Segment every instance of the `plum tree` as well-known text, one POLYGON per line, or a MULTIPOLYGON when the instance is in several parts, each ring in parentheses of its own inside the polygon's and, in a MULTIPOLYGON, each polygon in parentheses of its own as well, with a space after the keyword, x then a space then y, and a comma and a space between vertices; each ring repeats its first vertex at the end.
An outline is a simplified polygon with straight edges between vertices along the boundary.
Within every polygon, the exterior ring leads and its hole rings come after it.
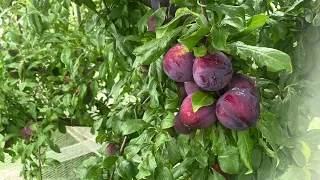
POLYGON ((183 44, 177 44, 171 48, 166 54, 164 58, 163 63, 164 72, 173 80, 179 82, 185 82, 191 80, 192 80, 192 71, 194 56, 192 52, 187 52, 183 44))
POLYGON ((199 86, 193 81, 188 81, 184 83, 184 87, 187 94, 188 95, 200 90, 201 90, 199 86))
POLYGON ((228 88, 232 89, 236 87, 237 88, 244 89, 242 88, 247 89, 254 95, 258 97, 259 96, 259 92, 257 87, 255 86, 255 82, 252 78, 248 76, 243 74, 238 73, 234 75, 233 76, 230 82, 230 87, 228 88))
POLYGON ((107 156, 111 156, 115 155, 118 151, 118 150, 115 144, 111 143, 107 145, 109 146, 106 147, 106 154, 107 156))
POLYGON ((258 98, 251 93, 248 89, 233 88, 232 90, 227 91, 224 95, 220 97, 217 103, 216 110, 216 114, 219 122, 224 126, 230 129, 237 130, 244 130, 249 128, 254 125, 257 121, 259 117, 260 113, 260 109, 259 102, 258 98))
POLYGON ((228 178, 228 174, 222 171, 218 163, 216 162, 213 166, 214 169, 227 180, 228 178))
POLYGON ((151 31, 155 32, 155 16, 151 16, 148 22, 148 30, 151 31))
POLYGON ((196 84, 202 89, 209 91, 216 91, 221 89, 225 87, 228 83, 231 80, 233 71, 231 62, 229 58, 223 53, 219 51, 215 51, 214 55, 209 53, 205 56, 201 57, 197 57, 194 62, 193 69, 193 77, 196 84))
POLYGON ((217 118, 215 112, 215 104, 210 105, 208 106, 204 106, 200 108, 195 112, 193 111, 192 102, 192 95, 194 94, 189 94, 184 100, 181 105, 180 110, 180 114, 182 123, 192 129, 203 129, 207 128, 215 122, 217 118))
POLYGON ((193 131, 191 130, 186 126, 182 123, 181 118, 179 113, 178 113, 175 118, 175 123, 174 128, 178 133, 183 134, 189 134, 193 131))

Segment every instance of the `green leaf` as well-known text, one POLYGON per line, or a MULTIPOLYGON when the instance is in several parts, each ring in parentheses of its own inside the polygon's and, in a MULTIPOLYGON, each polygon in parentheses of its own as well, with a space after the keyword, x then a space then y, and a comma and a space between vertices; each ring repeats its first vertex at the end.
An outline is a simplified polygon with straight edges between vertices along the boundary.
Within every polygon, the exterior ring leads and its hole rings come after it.
POLYGON ((192 173, 191 180, 206 180, 208 176, 208 171, 205 169, 197 169, 192 173))
POLYGON ((199 109, 204 106, 208 106, 213 104, 214 103, 214 99, 212 95, 210 93, 201 91, 199 91, 195 92, 192 96, 192 103, 193 111, 195 112, 199 109))
POLYGON ((273 34, 279 37, 280 39, 285 40, 287 32, 287 29, 285 24, 281 22, 277 21, 273 19, 268 19, 268 21, 267 22, 270 27, 271 30, 273 34))
POLYGON ((201 45, 200 47, 194 47, 193 49, 195 58, 196 57, 201 57, 206 55, 207 53, 207 49, 205 45, 201 45))
POLYGON ((46 158, 45 160, 45 164, 49 165, 50 166, 56 166, 60 165, 60 162, 58 160, 50 158, 46 158))
POLYGON ((253 146, 253 142, 251 138, 250 137, 250 131, 248 130, 244 130, 246 131, 237 131, 237 135, 238 139, 237 142, 237 146, 239 150, 240 158, 243 163, 248 169, 247 173, 245 174, 249 174, 253 172, 252 167, 252 158, 253 146))
POLYGON ((116 173, 117 174, 121 177, 125 179, 132 179, 136 174, 133 164, 129 161, 124 159, 125 158, 120 157, 118 160, 117 164, 116 173))
POLYGON ((39 137, 37 138, 39 139, 37 139, 35 148, 39 148, 44 142, 46 140, 47 136, 43 135, 39 137))
POLYGON ((131 134, 135 132, 140 130, 148 125, 146 122, 140 119, 131 119, 133 120, 128 120, 122 124, 121 129, 123 135, 126 135, 131 134))
POLYGON ((242 31, 245 27, 245 10, 243 7, 237 6, 225 5, 221 4, 223 5, 207 5, 207 8, 213 11, 219 12, 220 13, 225 15, 227 16, 223 19, 222 23, 228 24, 236 28, 240 31, 242 31))
POLYGON ((118 159, 118 157, 116 156, 110 156, 106 157, 103 161, 103 167, 107 169, 107 170, 110 169, 114 164, 115 166, 115 164, 118 159))
POLYGON ((141 46, 136 48, 133 52, 136 56, 136 59, 134 63, 134 68, 138 68, 141 65, 148 65, 155 61, 165 52, 166 48, 169 43, 174 37, 178 35, 183 28, 184 27, 179 27, 167 33, 166 34, 166 35, 159 39, 155 39, 141 46))
POLYGON ((265 111, 260 114, 260 117, 256 125, 257 129, 262 132, 263 136, 265 137, 268 142, 271 142, 279 145, 292 146, 292 142, 288 137, 284 136, 282 132, 281 127, 278 122, 275 115, 268 111, 265 111))
POLYGON ((238 148, 237 148, 233 146, 227 146, 218 156, 218 162, 220 167, 222 171, 227 173, 230 174, 234 174, 238 173, 240 166, 240 162, 238 148))
POLYGON ((260 168, 257 171, 257 179, 260 180, 273 180, 277 178, 275 178, 276 172, 276 166, 274 162, 274 159, 272 162, 268 156, 264 155, 263 158, 260 168))
POLYGON ((124 152, 126 155, 127 159, 131 159, 140 151, 141 147, 138 145, 130 145, 125 148, 124 152))
POLYGON ((216 172, 214 169, 212 173, 209 173, 207 180, 225 180, 225 178, 217 172, 216 172))
POLYGON ((317 13, 312 22, 313 26, 320 26, 320 13, 317 13))
POLYGON ((173 176, 171 172, 167 167, 163 166, 164 167, 157 167, 155 173, 155 179, 158 180, 174 180, 173 176))
POLYGON ((226 44, 228 36, 229 36, 229 31, 223 26, 220 27, 212 26, 211 33, 211 44, 215 49, 220 50, 228 50, 227 44, 226 44))
POLYGON ((182 16, 188 15, 192 13, 191 12, 188 8, 181 8, 177 10, 175 18, 173 19, 168 23, 167 24, 160 27, 156 29, 156 37, 157 39, 161 38, 165 36, 175 29, 178 25, 182 16))
POLYGON ((292 67, 291 60, 290 56, 285 53, 275 49, 263 47, 250 46, 238 41, 230 44, 228 44, 228 46, 231 50, 231 52, 235 51, 241 58, 245 60, 249 58, 253 60, 259 67, 267 66, 267 70, 272 72, 276 72, 283 69, 286 69, 292 72, 292 67))
POLYGON ((243 30, 249 32, 254 30, 258 28, 263 26, 267 21, 270 18, 266 15, 260 14, 256 15, 254 15, 254 16, 250 18, 248 27, 244 29, 246 30, 243 30))
POLYGON ((188 36, 179 38, 178 41, 178 42, 183 44, 188 50, 188 51, 192 51, 193 49, 204 36, 208 34, 210 30, 207 28, 199 28, 199 29, 195 31, 195 32, 188 36))
POLYGON ((74 2, 80 6, 83 4, 85 5, 91 10, 95 12, 98 12, 96 10, 96 6, 94 2, 91 0, 73 0, 74 2))
POLYGON ((155 148, 158 149, 160 145, 161 145, 166 142, 170 141, 171 137, 168 133, 167 131, 162 131, 158 133, 155 138, 155 148))
POLYGON ((295 180, 307 180, 311 178, 309 177, 308 179, 308 176, 306 172, 302 168, 291 165, 290 165, 286 171, 279 177, 276 179, 283 180, 290 180, 288 179, 295 180))
POLYGON ((162 120, 160 125, 161 127, 161 129, 166 129, 172 127, 175 123, 175 117, 173 113, 169 112, 166 117, 162 120))

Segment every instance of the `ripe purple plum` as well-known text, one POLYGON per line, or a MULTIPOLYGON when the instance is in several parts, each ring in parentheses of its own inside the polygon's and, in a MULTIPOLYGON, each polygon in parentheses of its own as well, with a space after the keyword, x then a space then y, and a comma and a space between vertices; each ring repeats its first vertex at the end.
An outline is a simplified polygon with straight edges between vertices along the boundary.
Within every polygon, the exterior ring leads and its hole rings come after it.
POLYGON ((111 143, 109 144, 108 145, 106 149, 106 154, 107 156, 111 156, 115 155, 118 151, 116 145, 111 143))
POLYGON ((175 118, 176 121, 175 122, 174 128, 178 133, 183 134, 189 134, 193 131, 191 130, 186 126, 182 123, 181 118, 179 113, 178 113, 175 118))
POLYGON ((216 91, 221 89, 227 86, 228 82, 231 80, 233 71, 231 62, 229 58, 223 53, 220 51, 215 51, 214 55, 209 53, 205 56, 201 57, 197 57, 194 62, 193 69, 193 77, 196 84, 202 89, 208 91, 216 91))
POLYGON ((192 80, 192 71, 194 56, 192 52, 187 52, 187 51, 183 45, 179 43, 172 47, 166 54, 164 58, 163 64, 164 72, 173 80, 179 82, 184 82, 192 80))
POLYGON ((182 101, 183 100, 187 97, 186 89, 185 91, 184 83, 177 83, 178 89, 178 94, 182 101))
POLYGON ((181 105, 180 110, 180 115, 182 123, 192 129, 203 129, 207 128, 215 122, 217 118, 215 112, 215 104, 210 105, 208 106, 204 106, 200 108, 195 112, 193 111, 192 104, 192 95, 194 94, 189 94, 184 100, 181 105))
POLYGON ((244 89, 248 89, 251 93, 257 97, 259 97, 259 93, 258 89, 255 85, 255 81, 250 77, 246 75, 238 73, 234 75, 233 76, 231 80, 229 89, 237 88, 244 89))
MULTIPOLYGON (((21 134, 24 139, 28 140, 30 137, 31 136, 36 133, 35 131, 31 130, 30 126, 36 123, 34 122, 28 122, 26 126, 20 131, 21 134)), ((40 122, 35 122, 38 124, 40 124, 40 122)))
POLYGON ((155 16, 151 16, 148 22, 148 30, 151 31, 155 32, 155 16))
POLYGON ((224 95, 220 97, 217 103, 216 109, 216 113, 218 120, 221 124, 227 128, 234 130, 245 130, 253 126, 257 121, 259 117, 260 113, 260 109, 259 102, 258 98, 251 93, 248 89, 233 88, 232 90, 227 91, 224 95))
POLYGON ((188 81, 184 83, 184 87, 187 94, 188 95, 193 93, 197 91, 200 91, 201 90, 199 86, 193 81, 188 81))

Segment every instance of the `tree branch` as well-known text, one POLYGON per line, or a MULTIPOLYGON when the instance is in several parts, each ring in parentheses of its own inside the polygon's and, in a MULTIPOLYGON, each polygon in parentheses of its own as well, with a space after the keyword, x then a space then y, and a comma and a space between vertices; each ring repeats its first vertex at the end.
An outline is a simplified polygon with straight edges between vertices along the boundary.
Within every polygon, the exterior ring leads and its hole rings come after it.
MULTIPOLYGON (((121 156, 123 154, 124 148, 127 140, 127 136, 125 136, 121 145, 119 153, 121 156)), ((113 180, 115 171, 114 169, 110 177, 110 180, 113 180)))
POLYGON ((201 4, 197 3, 201 6, 203 15, 206 17, 207 21, 209 21, 206 9, 206 0, 201 0, 201 4))
POLYGON ((42 170, 41 157, 40 146, 38 149, 38 163, 40 176, 40 180, 43 180, 42 174, 42 170))

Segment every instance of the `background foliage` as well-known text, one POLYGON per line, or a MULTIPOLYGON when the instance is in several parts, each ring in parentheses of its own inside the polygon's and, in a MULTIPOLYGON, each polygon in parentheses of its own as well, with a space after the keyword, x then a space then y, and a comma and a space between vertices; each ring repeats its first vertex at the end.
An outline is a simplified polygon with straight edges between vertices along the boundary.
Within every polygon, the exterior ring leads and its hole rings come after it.
POLYGON ((166 7, 153 10, 141 1, 125 0, 86 1, 78 0, 44 0, 40 2, 33 0, 25 1, 0 1, 1 8, 0 99, 0 160, 4 161, 4 153, 10 153, 13 162, 20 161, 24 164, 22 173, 25 178, 41 178, 41 165, 48 166, 59 163, 53 159, 46 158, 46 150, 51 149, 59 153, 59 147, 53 143, 51 136, 53 131, 58 130, 62 133, 66 133, 66 126, 89 126, 97 136, 96 141, 102 144, 102 158, 90 158, 77 171, 80 179, 108 179, 111 175, 116 179, 224 179, 212 167, 215 161, 219 162, 222 170, 232 175, 231 179, 317 179, 319 175, 319 148, 320 130, 307 131, 311 120, 319 115, 319 92, 315 91, 320 87, 316 73, 319 69, 320 1, 249 0, 241 1, 225 0, 207 1, 206 6, 209 22, 202 13, 201 3, 194 0, 185 1, 175 0, 170 2, 180 7, 175 14, 169 14, 166 7), (181 103, 176 83, 166 77, 162 68, 163 54, 177 42, 182 43, 198 57, 217 49, 230 54, 234 68, 238 71, 255 77, 260 93, 261 115, 257 125, 245 131, 231 131, 218 124, 204 130, 198 130, 189 136, 176 133, 172 127, 174 123, 174 116, 181 103), (20 131, 29 121, 42 123, 30 127, 37 132, 28 140, 22 138, 20 131), (125 148, 114 156, 105 156, 105 147, 109 142, 125 148), (155 16, 156 33, 146 30, 151 15, 155 16), (148 72, 140 70, 140 65, 150 65, 148 72), (203 37, 207 37, 205 42, 201 41, 203 37), (12 142, 11 148, 6 146, 12 142))

